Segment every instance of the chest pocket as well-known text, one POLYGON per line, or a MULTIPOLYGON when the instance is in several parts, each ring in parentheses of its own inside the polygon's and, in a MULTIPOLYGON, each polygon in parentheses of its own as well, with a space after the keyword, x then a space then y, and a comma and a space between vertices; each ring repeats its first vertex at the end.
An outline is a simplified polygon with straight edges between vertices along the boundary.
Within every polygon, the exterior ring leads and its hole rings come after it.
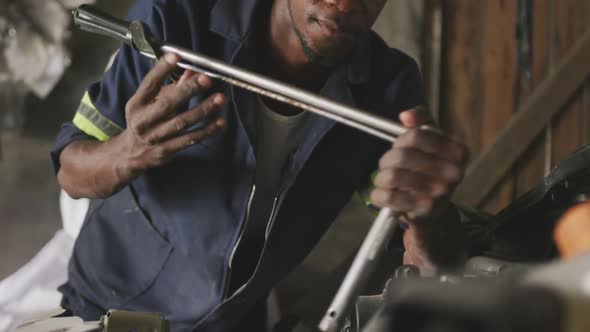
POLYGON ((106 309, 122 305, 139 295, 151 285, 158 275, 173 249, 171 245, 160 234, 146 217, 137 204, 128 186, 127 187, 118 193, 107 199, 92 202, 83 227, 75 245, 74 252, 70 265, 70 283, 87 298, 106 309))

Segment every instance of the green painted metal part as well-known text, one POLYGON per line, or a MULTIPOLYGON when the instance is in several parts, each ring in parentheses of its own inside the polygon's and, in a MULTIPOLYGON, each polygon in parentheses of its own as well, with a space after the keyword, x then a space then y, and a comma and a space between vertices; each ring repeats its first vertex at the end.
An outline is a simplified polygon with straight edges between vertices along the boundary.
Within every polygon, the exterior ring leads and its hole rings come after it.
POLYGON ((161 314, 157 313, 152 313, 134 312, 115 310, 109 310, 107 314, 101 317, 100 324, 103 328, 102 332, 169 332, 169 322, 163 318, 161 314))

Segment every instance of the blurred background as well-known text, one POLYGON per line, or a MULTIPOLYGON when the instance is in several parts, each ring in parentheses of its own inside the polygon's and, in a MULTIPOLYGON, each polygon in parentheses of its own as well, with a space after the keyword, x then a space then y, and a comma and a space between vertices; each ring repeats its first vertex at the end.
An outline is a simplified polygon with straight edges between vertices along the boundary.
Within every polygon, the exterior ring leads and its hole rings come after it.
MULTIPOLYGON (((564 157, 590 141, 590 0, 389 0, 375 28, 388 43, 409 53, 421 64, 431 111, 443 129, 468 145, 471 151, 471 165, 464 183, 456 190, 455 202, 495 214, 536 184, 564 157)), ((86 86, 100 77, 109 57, 119 46, 111 40, 75 30, 69 21, 68 8, 87 1, 65 0, 0 0, 0 47, 5 53, 0 58, 0 280, 12 273, 29 260, 62 227, 58 202, 59 192, 48 155, 61 123, 72 118, 86 86), (15 72, 32 72, 35 65, 52 70, 36 75, 15 75, 15 72), (63 31, 44 33, 44 25, 63 26, 63 31)), ((330 262, 321 266, 326 274, 341 267, 357 246, 368 223, 348 223, 346 235, 329 233, 324 240, 332 250, 327 254, 311 255, 310 261, 330 262), (336 252, 348 254, 335 260, 336 252), (350 249, 344 250, 336 244, 347 245, 350 249)), ((133 0, 96 0, 97 5, 116 16, 123 17, 133 0)), ((370 218, 350 206, 343 213, 351 219, 370 218)))
MULTIPOLYGON (((87 85, 100 78, 110 55, 118 48, 118 44, 109 39, 82 32, 72 28, 68 6, 72 7, 86 1, 20 0, 0 0, 0 37, 0 49, 12 45, 15 50, 0 57, 0 226, 0 279, 6 277, 30 259, 54 234, 62 226, 59 208, 59 190, 48 155, 61 123, 71 120, 87 85), (50 58, 61 58, 64 63, 53 64, 54 79, 45 79, 47 87, 34 85, 52 74, 49 62, 50 58), (47 50, 63 44, 65 52, 55 54, 47 50), (39 64, 43 68, 22 70, 39 64), (12 60, 11 67, 7 64, 8 58, 12 60), (59 74, 63 65, 63 75, 59 74)), ((97 0, 96 4, 119 16, 124 16, 133 0, 97 0)))

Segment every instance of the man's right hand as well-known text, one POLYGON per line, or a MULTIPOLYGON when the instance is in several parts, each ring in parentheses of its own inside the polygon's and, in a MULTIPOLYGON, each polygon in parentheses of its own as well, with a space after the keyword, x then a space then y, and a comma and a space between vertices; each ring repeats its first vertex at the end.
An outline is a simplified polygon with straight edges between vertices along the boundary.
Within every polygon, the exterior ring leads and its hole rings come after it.
POLYGON ((134 177, 148 169, 164 164, 173 158, 176 153, 209 137, 220 131, 226 123, 221 116, 211 120, 209 124, 194 130, 186 130, 201 121, 212 118, 223 106, 226 98, 221 94, 213 94, 196 107, 177 115, 176 110, 193 96, 203 93, 211 86, 211 80, 205 75, 187 71, 177 83, 166 86, 161 85, 169 74, 175 71, 178 60, 177 56, 173 54, 166 54, 147 75, 135 94, 128 102, 125 109, 127 128, 115 139, 126 157, 130 176, 134 177))
POLYGON ((125 111, 127 127, 122 133, 105 142, 87 141, 79 141, 69 144, 61 153, 58 180, 63 189, 73 198, 103 198, 112 195, 148 169, 159 166, 171 160, 178 152, 219 132, 225 125, 225 120, 217 114, 227 99, 221 94, 213 94, 196 107, 178 114, 177 109, 192 97, 206 91, 211 85, 211 80, 206 75, 186 71, 177 83, 164 86, 163 84, 167 77, 176 70, 176 65, 179 60, 175 54, 166 54, 146 76, 137 91, 127 103, 125 111), (189 129, 196 124, 210 118, 209 123, 196 129, 189 129))

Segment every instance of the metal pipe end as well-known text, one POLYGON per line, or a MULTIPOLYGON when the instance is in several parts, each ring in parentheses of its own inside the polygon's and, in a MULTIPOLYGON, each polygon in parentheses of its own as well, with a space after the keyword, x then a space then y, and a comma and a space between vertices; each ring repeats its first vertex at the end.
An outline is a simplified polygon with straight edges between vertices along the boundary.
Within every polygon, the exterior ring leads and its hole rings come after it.
POLYGON ((336 310, 332 309, 329 309, 326 314, 323 318, 318 326, 318 329, 323 332, 334 332, 338 331, 339 326, 339 322, 338 317, 336 310))

